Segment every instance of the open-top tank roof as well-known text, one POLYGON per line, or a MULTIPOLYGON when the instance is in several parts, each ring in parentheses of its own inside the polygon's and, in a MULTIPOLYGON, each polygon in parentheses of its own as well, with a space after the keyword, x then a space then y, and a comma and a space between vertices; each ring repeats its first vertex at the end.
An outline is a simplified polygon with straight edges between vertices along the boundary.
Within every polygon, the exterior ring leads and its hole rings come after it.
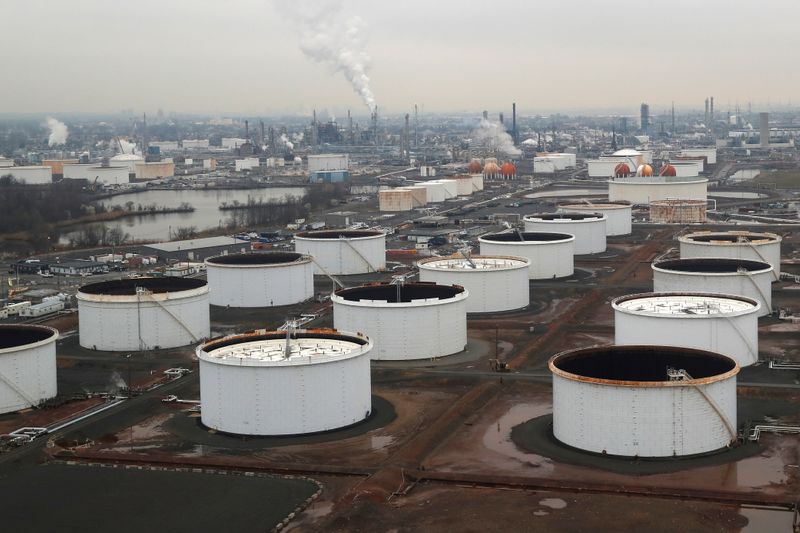
POLYGON ((730 378, 739 372, 739 365, 731 358, 721 354, 702 350, 679 347, 646 345, 612 345, 579 349, 560 353, 552 357, 549 362, 549 368, 555 374, 563 378, 595 384, 632 387, 662 387, 706 384, 730 378), (671 379, 675 374, 670 370, 685 371, 684 379, 671 379))
POLYGON ((9 352, 32 347, 56 339, 59 334, 54 328, 38 325, 8 324, 4 324, 0 326, 0 353, 9 352))
POLYGON ((653 264, 653 269, 692 274, 724 274, 753 273, 767 271, 772 269, 771 265, 765 262, 752 260, 721 258, 689 258, 685 259, 679 259, 663 260, 653 264))
POLYGON ((746 297, 730 295, 722 296, 718 294, 700 293, 664 292, 660 293, 647 293, 627 295, 612 300, 612 307, 617 310, 631 314, 664 317, 714 317, 719 316, 728 317, 735 316, 759 310, 760 305, 757 301, 746 297))
POLYGON ((159 278, 143 278, 112 280, 88 284, 81 287, 78 292, 91 295, 103 295, 126 296, 137 294, 137 288, 142 288, 156 294, 185 291, 199 288, 207 285, 206 280, 194 278, 163 277, 159 278))
POLYGON ((399 285, 384 283, 365 285, 352 288, 341 289, 335 292, 335 296, 339 297, 346 301, 354 302, 367 301, 374 301, 392 304, 412 303, 416 301, 443 300, 452 299, 464 294, 466 290, 462 287, 457 285, 441 285, 430 282, 415 282, 399 285))
POLYGON ((276 252, 251 252, 247 253, 223 255, 207 258, 206 263, 214 265, 233 266, 257 266, 280 265, 284 264, 308 262, 310 258, 300 253, 275 251, 276 252))
POLYGON ((463 257, 454 256, 454 257, 424 259, 418 262, 418 267, 437 270, 452 271, 480 272, 506 270, 518 268, 527 268, 530 264, 530 260, 521 257, 501 256, 470 256, 469 260, 463 257))
POLYGON ((566 222, 571 221, 588 221, 601 219, 606 216, 601 213, 567 213, 538 213, 527 215, 523 218, 527 220, 555 221, 557 222, 562 221, 566 222))
POLYGON ((361 238, 376 237, 384 235, 383 231, 373 230, 320 230, 318 231, 310 231, 300 232, 295 234, 295 238, 328 240, 349 239, 356 239, 361 238))
POLYGON ((573 235, 565 233, 551 232, 507 232, 488 234, 480 236, 478 240, 483 240, 489 242, 534 242, 539 242, 543 243, 573 240, 576 238, 573 235))
POLYGON ((372 342, 364 335, 340 332, 334 329, 317 329, 313 330, 296 330, 292 332, 288 341, 289 349, 287 358, 287 332, 260 330, 210 340, 197 348, 198 358, 211 362, 239 366, 269 366, 274 367, 318 364, 347 359, 363 354, 371 349, 372 342))
POLYGON ((696 243, 718 245, 738 245, 763 244, 773 242, 781 242, 782 238, 778 235, 773 233, 742 231, 729 231, 725 232, 703 232, 691 233, 683 236, 678 240, 692 242, 696 243))

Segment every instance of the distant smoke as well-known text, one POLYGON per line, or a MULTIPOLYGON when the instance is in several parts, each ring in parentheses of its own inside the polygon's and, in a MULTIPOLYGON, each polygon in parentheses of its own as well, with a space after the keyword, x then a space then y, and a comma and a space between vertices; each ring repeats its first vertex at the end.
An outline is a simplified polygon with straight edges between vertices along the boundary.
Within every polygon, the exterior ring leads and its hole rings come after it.
POLYGON ((295 143, 299 143, 303 141, 304 139, 304 132, 300 132, 292 134, 292 139, 295 143))
POLYGON ((517 156, 521 155, 521 151, 514 146, 513 140, 502 124, 484 119, 482 119, 477 129, 472 132, 472 136, 477 143, 510 156, 517 156))
POLYGON ((280 138, 278 139, 281 144, 288 150, 290 150, 290 151, 294 149, 294 144, 290 141, 286 135, 287 134, 281 134, 280 138))
POLYGON ((110 384, 110 388, 109 392, 116 393, 122 390, 127 389, 127 384, 118 371, 114 371, 111 375, 109 380, 110 384))
POLYGON ((342 73, 371 112, 376 104, 370 85, 370 79, 367 75, 370 59, 365 50, 366 40, 364 35, 365 22, 359 17, 344 18, 342 2, 338 0, 333 0, 321 6, 317 6, 314 2, 306 1, 275 0, 277 7, 287 16, 291 18, 300 26, 300 48, 307 57, 319 63, 327 64, 333 71, 342 73))
POLYGON ((68 137, 68 127, 62 122, 52 117, 48 117, 46 121, 50 132, 48 140, 48 146, 62 145, 65 144, 68 137))

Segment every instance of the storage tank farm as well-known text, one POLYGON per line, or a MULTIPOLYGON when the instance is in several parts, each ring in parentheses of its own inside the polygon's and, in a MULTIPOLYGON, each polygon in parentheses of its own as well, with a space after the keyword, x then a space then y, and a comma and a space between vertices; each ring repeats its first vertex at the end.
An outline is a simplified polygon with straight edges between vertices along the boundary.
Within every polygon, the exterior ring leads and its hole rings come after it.
POLYGON ((0 414, 13 412, 37 406, 42 402, 56 396, 57 388, 56 343, 60 333, 52 328, 40 325, 2 324, 0 328, 0 389, 0 414))
POLYGON ((529 281, 530 260, 522 257, 466 255, 461 256, 437 257, 421 260, 417 263, 420 281, 437 283, 443 285, 457 285, 465 287, 469 293, 466 304, 468 313, 482 313, 501 312, 526 308, 530 304, 529 281))
POLYGON ((322 230, 300 232, 295 235, 295 251, 312 257, 315 265, 315 274, 322 275, 350 275, 381 271, 385 270, 386 244, 386 235, 383 231, 371 230, 322 230))
POLYGON ((172 348, 195 343, 210 337, 209 287, 205 280, 194 278, 163 277, 111 280, 81 286, 77 294, 79 317, 79 344, 85 348, 104 351, 131 351, 172 348))
POLYGON ((404 283, 380 283, 341 289, 332 294, 334 328, 345 331, 360 331, 371 338, 375 346, 372 352, 372 360, 413 360, 438 358, 463 351, 467 344, 467 308, 468 290, 460 286, 418 282, 404 283))
POLYGON ((652 266, 654 292, 674 292, 678 291, 703 292, 743 296, 758 301, 761 306, 758 316, 765 316, 772 312, 772 301, 771 284, 774 276, 772 266, 766 262, 740 259, 712 258, 697 258, 695 259, 672 259, 655 262, 652 266))
POLYGON ((602 253, 606 250, 607 216, 600 213, 571 213, 562 212, 558 213, 541 213, 528 215, 523 218, 526 232, 559 232, 574 235, 574 253, 578 255, 602 253))
POLYGON ((773 269, 773 281, 780 280, 781 268, 781 246, 782 238, 777 234, 765 232, 743 231, 701 231, 686 234, 679 237, 680 257, 688 259, 695 258, 713 257, 762 261, 770 264, 773 269))
POLYGON ((656 344, 701 349, 723 354, 733 358, 742 368, 758 362, 758 318, 761 306, 757 300, 741 296, 705 293, 665 292, 635 294, 619 297, 610 302, 614 311, 615 344, 620 345, 656 344))
POLYGON ((508 231, 506 232, 486 234, 479 237, 480 255, 494 255, 520 257, 530 260, 529 273, 529 279, 540 280, 562 278, 574 275, 575 235, 559 232, 530 232, 508 231))
POLYGON ((308 434, 337 429, 355 424, 366 419, 372 412, 370 365, 371 340, 364 335, 327 329, 304 330, 290 328, 285 331, 259 330, 213 339, 196 348, 200 373, 201 421, 206 427, 226 433, 245 435, 276 436, 308 434))
POLYGON ((255 252, 251 253, 222 255, 209 258, 205 261, 211 305, 236 308, 257 307, 268 307, 290 305, 311 299, 314 295, 314 264, 309 256, 294 252, 255 252))
POLYGON ((569 446, 593 453, 632 457, 671 457, 693 455, 725 449, 737 440, 736 377, 740 368, 735 360, 725 355, 691 348, 653 345, 626 345, 622 346, 600 346, 561 352, 550 359, 549 368, 553 377, 553 433, 556 439, 569 446))
POLYGON ((606 236, 620 236, 632 234, 632 205, 628 202, 593 201, 585 200, 584 203, 566 203, 559 205, 558 212, 563 213, 598 213, 606 216, 606 236))

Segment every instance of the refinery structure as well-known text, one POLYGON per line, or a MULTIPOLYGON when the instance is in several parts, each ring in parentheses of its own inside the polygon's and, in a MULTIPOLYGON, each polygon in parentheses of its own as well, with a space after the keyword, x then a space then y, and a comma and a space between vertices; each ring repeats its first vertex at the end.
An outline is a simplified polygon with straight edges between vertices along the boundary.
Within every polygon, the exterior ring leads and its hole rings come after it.
POLYGON ((134 114, 99 124, 75 124, 70 139, 2 152, 0 177, 15 201, 5 203, 7 225, 32 213, 9 233, 0 311, 0 485, 7 465, 41 462, 115 465, 114 472, 196 474, 186 486, 206 490, 217 476, 247 484, 257 504, 231 496, 225 503, 247 518, 274 507, 278 516, 264 530, 329 531, 390 529, 403 520, 414 530, 608 528, 579 509, 611 509, 623 529, 641 529, 623 513, 633 504, 654 519, 680 512, 682 530, 703 530, 710 516, 723 516, 734 531, 751 519, 755 531, 797 520, 800 352, 800 259, 795 116, 736 112, 722 119, 709 98, 704 114, 636 103, 629 114, 570 117, 517 107, 472 113, 428 114, 421 105, 392 115, 360 92, 369 110, 334 113, 311 106, 304 116, 183 118, 134 114), (28 200, 43 197, 63 221, 28 200), (562 522, 567 509, 578 522, 562 522))

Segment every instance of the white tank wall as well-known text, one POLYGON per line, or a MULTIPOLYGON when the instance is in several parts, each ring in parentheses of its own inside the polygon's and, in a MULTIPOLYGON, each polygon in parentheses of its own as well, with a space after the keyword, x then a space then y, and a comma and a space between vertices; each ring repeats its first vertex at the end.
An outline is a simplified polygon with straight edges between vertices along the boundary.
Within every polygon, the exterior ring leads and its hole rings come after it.
POLYGON ((118 185, 130 183, 128 167, 120 165, 121 166, 102 167, 94 164, 90 165, 75 164, 73 165, 64 165, 63 170, 63 177, 66 179, 85 179, 92 183, 96 180, 98 184, 113 185, 118 185))
POLYGON ((656 182, 612 180, 608 180, 609 190, 608 196, 610 201, 626 201, 636 204, 648 204, 652 201, 670 199, 690 199, 707 200, 708 179, 677 182, 656 182))
POLYGON ((80 344, 84 348, 108 351, 136 351, 140 349, 139 332, 145 349, 170 348, 188 345, 210 337, 209 292, 207 285, 197 289, 142 297, 139 303, 136 296, 101 296, 78 293, 79 328, 80 344), (161 305, 153 301, 155 297, 161 305))
POLYGON ((53 182, 52 177, 52 168, 48 166, 19 166, 15 167, 8 167, 3 170, 2 175, 11 175, 18 181, 24 181, 26 185, 33 185, 50 184, 53 182))
POLYGON ((456 198, 458 195, 458 185, 455 180, 436 180, 444 187, 445 193, 445 199, 456 198))
POLYGON ((56 396, 57 388, 56 341, 59 333, 54 330, 52 337, 23 346, 0 349, 0 374, 5 379, 0 379, 0 414, 17 411, 31 407, 56 396), (11 388, 6 381, 10 380, 15 386, 11 388), (24 395, 19 393, 15 388, 23 391, 24 395))
POLYGON ((427 189, 427 199, 428 203, 437 203, 444 202, 447 197, 445 186, 439 182, 422 182, 419 184, 427 189))
POLYGON ((466 177, 455 180, 457 184, 458 196, 470 196, 473 192, 473 185, 471 177, 466 177))
POLYGON ((523 257, 531 261, 529 269, 529 279, 550 279, 568 277, 574 275, 574 257, 575 253, 574 246, 575 242, 574 238, 561 241, 515 242, 491 242, 479 238, 481 255, 501 255, 523 257))
POLYGON ((363 301, 356 302, 348 301, 334 294, 331 298, 334 311, 334 328, 338 330, 361 332, 370 337, 374 344, 371 356, 373 360, 409 360, 437 358, 457 353, 465 349, 467 342, 466 302, 468 295, 468 290, 453 298, 441 301, 437 300, 428 300, 402 304, 397 304, 363 301))
POLYGON ((209 299, 211 305, 235 307, 266 307, 290 305, 311 299, 314 295, 314 266, 310 258, 296 263, 265 265, 223 265, 205 262, 210 294, 209 299))
POLYGON ((365 419, 371 412, 370 356, 368 350, 356 357, 315 364, 283 366, 243 366, 216 363, 200 358, 201 421, 204 425, 222 432, 249 435, 290 435, 326 431, 352 425, 365 419))
POLYGON ((529 261, 525 260, 517 266, 496 270, 484 269, 477 270, 469 269, 441 269, 428 267, 423 263, 419 265, 419 280, 426 282, 434 282, 441 285, 459 285, 465 287, 469 293, 466 305, 467 313, 478 313, 499 312, 520 309, 528 306, 530 302, 529 281, 529 261))
MULTIPOLYGON (((310 255, 331 275, 351 275, 385 270, 385 233, 380 235, 351 239, 324 239, 306 238, 295 236, 295 252, 310 255)), ((321 275, 325 273, 315 264, 315 274, 321 275)))
POLYGON ((738 295, 756 300, 762 305, 758 316, 764 316, 770 313, 772 309, 771 305, 772 297, 771 290, 772 276, 772 269, 754 273, 729 273, 725 274, 693 273, 666 271, 653 266, 653 280, 654 292, 699 292, 738 295))
POLYGON ((472 178, 473 186, 473 190, 475 192, 484 190, 484 180, 482 174, 471 174, 470 177, 472 178))
POLYGON ((606 237, 606 215, 600 217, 581 220, 560 219, 550 220, 544 220, 533 217, 524 217, 525 232, 560 232, 575 235, 574 252, 577 255, 592 254, 604 252, 607 248, 606 237))
MULTIPOLYGON (((558 440, 573 447, 593 452, 624 456, 661 457, 681 456, 709 452, 724 448, 732 439, 724 422, 702 394, 692 386, 636 387, 615 386, 577 381, 553 374, 553 432, 558 440)), ((700 386, 716 403, 729 421, 735 426, 737 418, 736 375, 726 379, 700 386)))
POLYGON ((615 309, 615 345, 642 345, 647 344, 695 348, 723 354, 732 358, 743 367, 755 363, 758 359, 758 309, 754 309, 750 312, 736 316, 712 315, 667 315, 653 316, 626 312, 615 309))
POLYGON ((713 243, 693 241, 684 236, 679 238, 680 258, 708 258, 719 257, 736 259, 762 261, 770 264, 773 268, 773 281, 779 280, 781 271, 781 240, 762 243, 713 243))
POLYGON ((600 213, 606 216, 606 236, 619 236, 632 234, 632 206, 628 205, 611 205, 601 204, 588 205, 572 204, 563 206, 558 208, 558 212, 564 213, 569 212, 595 212, 600 213))

